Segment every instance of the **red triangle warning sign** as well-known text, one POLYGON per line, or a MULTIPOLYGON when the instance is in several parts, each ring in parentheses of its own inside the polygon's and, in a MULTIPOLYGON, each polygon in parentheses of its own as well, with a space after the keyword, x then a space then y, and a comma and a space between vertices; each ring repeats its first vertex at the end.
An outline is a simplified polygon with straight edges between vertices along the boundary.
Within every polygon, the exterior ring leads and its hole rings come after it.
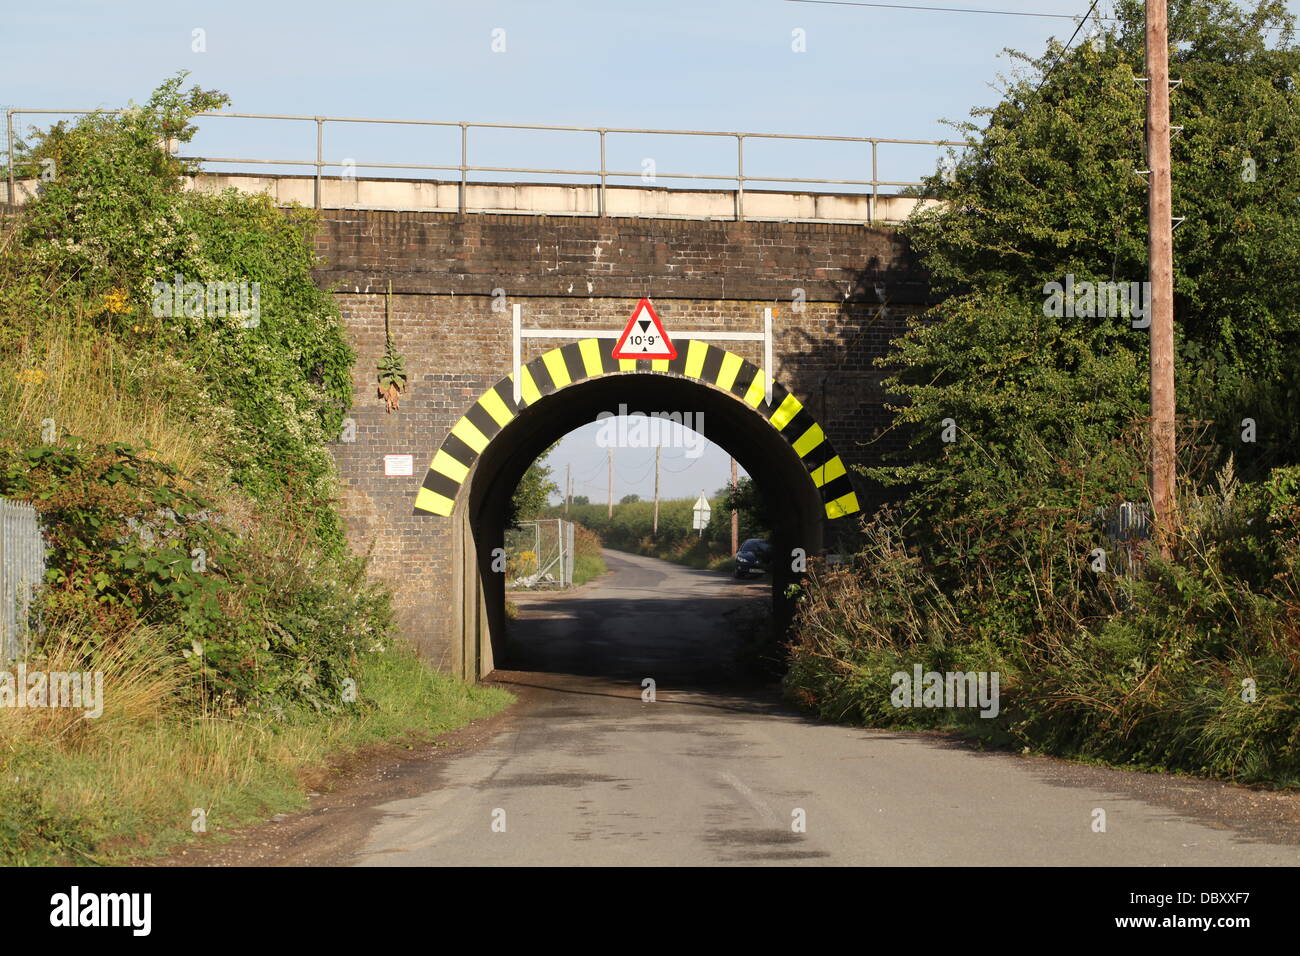
POLYGON ((641 298, 634 309, 627 325, 615 346, 611 356, 618 359, 677 359, 677 352, 648 298, 641 298))

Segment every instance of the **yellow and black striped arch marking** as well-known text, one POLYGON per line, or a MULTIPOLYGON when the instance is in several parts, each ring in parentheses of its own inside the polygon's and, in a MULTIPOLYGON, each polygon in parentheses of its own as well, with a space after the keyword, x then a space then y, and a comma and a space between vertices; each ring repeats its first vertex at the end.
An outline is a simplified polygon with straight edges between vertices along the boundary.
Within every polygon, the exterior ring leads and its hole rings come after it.
POLYGON ((679 341, 677 359, 635 360, 612 358, 615 340, 590 338, 548 351, 519 369, 521 404, 513 400, 514 375, 506 377, 485 393, 455 425, 432 460, 416 500, 415 511, 449 517, 453 513, 457 495, 474 462, 498 433, 528 406, 573 383, 609 374, 646 370, 676 373, 730 393, 756 410, 781 434, 803 461, 822 497, 828 518, 846 517, 860 511, 846 468, 819 425, 797 399, 777 383, 773 383, 771 404, 765 401, 766 373, 738 355, 698 340, 679 341))

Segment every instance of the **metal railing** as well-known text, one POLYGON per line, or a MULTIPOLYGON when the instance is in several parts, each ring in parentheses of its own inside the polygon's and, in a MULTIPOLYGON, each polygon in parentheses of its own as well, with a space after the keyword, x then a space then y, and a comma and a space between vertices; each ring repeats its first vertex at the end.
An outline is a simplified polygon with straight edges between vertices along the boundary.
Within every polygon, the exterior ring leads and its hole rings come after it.
POLYGON ((36 512, 30 504, 12 502, 0 497, 0 662, 6 663, 23 653, 29 608, 36 589, 43 580, 45 568, 45 545, 40 531, 36 512))
MULTIPOLYGON (((352 168, 455 172, 459 175, 458 212, 464 215, 469 173, 551 175, 592 177, 599 185, 596 216, 606 216, 608 207, 606 191, 610 179, 642 178, 645 173, 609 169, 606 159, 607 136, 616 135, 684 136, 734 139, 736 146, 736 170, 734 174, 680 173, 655 173, 655 179, 716 181, 735 183, 735 219, 743 222, 745 184, 766 183, 788 183, 806 185, 870 187, 869 221, 874 223, 881 187, 918 187, 923 182, 879 179, 879 150, 884 145, 943 147, 966 147, 968 143, 957 141, 740 132, 511 124, 219 112, 203 112, 195 116, 313 123, 315 127, 315 158, 300 160, 283 160, 241 157, 179 156, 198 163, 315 167, 314 206, 321 208, 324 169, 344 166, 346 161, 326 160, 324 150, 325 124, 375 124, 393 126, 456 128, 460 130, 459 164, 432 164, 351 162, 352 168), (597 168, 571 169, 488 166, 469 163, 471 129, 493 129, 594 134, 598 139, 599 162, 597 168), (745 170, 745 140, 785 140, 811 142, 857 143, 869 148, 871 177, 861 179, 839 179, 746 175, 745 170)), ((14 117, 25 115, 87 115, 93 112, 121 115, 127 110, 100 110, 6 109, 9 191, 10 202, 14 194, 14 117)))

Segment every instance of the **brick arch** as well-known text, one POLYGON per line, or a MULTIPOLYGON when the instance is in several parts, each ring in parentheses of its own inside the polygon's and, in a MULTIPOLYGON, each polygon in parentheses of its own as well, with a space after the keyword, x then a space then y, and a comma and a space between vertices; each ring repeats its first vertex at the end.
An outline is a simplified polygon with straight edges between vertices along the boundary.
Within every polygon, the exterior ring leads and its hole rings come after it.
POLYGON ((513 401, 514 375, 507 376, 482 395, 455 424, 431 462, 415 502, 415 512, 444 516, 453 515, 462 485, 480 454, 514 418, 546 397, 576 382, 619 373, 652 371, 674 374, 731 394, 761 415, 798 455, 821 497, 827 518, 836 519, 859 513, 859 505, 845 466, 821 427, 803 405, 779 383, 772 382, 772 403, 765 401, 766 373, 739 355, 698 340, 680 341, 677 359, 635 360, 613 358, 614 339, 588 338, 548 351, 519 369, 521 403, 513 401))

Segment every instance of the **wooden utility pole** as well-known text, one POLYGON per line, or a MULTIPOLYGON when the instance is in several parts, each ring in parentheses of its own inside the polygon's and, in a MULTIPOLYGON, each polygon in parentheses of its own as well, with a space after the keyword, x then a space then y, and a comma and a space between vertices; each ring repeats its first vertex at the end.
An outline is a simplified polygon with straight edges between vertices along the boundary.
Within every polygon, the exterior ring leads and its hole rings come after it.
POLYGON ((659 511, 660 471, 660 454, 661 450, 660 446, 656 446, 655 453, 654 503, 653 516, 652 537, 657 536, 657 527, 659 511))
MULTIPOLYGON (((738 549, 738 512, 734 507, 731 513, 731 553, 734 556, 738 549)), ((731 487, 734 495, 737 484, 737 464, 735 458, 731 456, 731 487)))
POLYGON ((607 496, 607 517, 612 518, 613 476, 613 456, 612 447, 607 450, 608 475, 607 496))
POLYGON ((1173 348, 1173 269, 1169 81, 1169 49, 1167 0, 1146 0, 1147 144, 1149 173, 1149 277, 1151 288, 1150 336, 1151 490, 1157 544, 1166 556, 1170 554, 1177 507, 1176 484, 1174 353, 1173 348))
POLYGON ((572 495, 571 465, 566 463, 566 490, 564 506, 564 513, 566 517, 569 513, 570 502, 572 495))

